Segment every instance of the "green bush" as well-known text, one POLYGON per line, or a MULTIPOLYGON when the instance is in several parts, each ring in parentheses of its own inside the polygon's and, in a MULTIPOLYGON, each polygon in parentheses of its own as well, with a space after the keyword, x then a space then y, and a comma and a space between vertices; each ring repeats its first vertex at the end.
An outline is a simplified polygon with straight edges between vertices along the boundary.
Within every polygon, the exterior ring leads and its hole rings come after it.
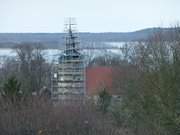
POLYGON ((22 93, 20 89, 21 87, 21 83, 17 81, 19 80, 15 79, 17 78, 13 76, 13 77, 8 78, 5 82, 3 86, 3 89, 1 90, 1 94, 3 98, 12 102, 15 102, 16 101, 21 97, 22 93))
POLYGON ((110 106, 112 96, 108 93, 106 89, 104 88, 101 92, 100 90, 98 97, 99 95, 98 102, 98 103, 100 111, 103 111, 101 112, 106 113, 108 111, 108 107, 110 106))

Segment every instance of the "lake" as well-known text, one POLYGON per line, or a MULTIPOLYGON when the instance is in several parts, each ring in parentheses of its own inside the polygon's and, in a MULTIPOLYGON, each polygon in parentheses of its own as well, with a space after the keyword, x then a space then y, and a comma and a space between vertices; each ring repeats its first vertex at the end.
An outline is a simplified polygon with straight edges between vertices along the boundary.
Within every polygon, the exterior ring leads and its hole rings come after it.
MULTIPOLYGON (((88 48, 86 48, 82 50, 81 51, 82 54, 86 57, 96 57, 102 55, 106 53, 113 54, 119 54, 121 53, 120 48, 122 48, 125 43, 126 42, 107 42, 109 43, 104 43, 104 46, 100 45, 100 47, 97 47, 97 44, 92 46, 88 48)), ((44 51, 43 49, 43 54, 45 58, 48 62, 57 62, 58 58, 60 55, 62 51, 63 50, 53 49, 45 49, 44 51)), ((0 48, 0 63, 1 63, 7 58, 17 57, 15 56, 18 54, 16 54, 15 50, 8 48, 0 48)))

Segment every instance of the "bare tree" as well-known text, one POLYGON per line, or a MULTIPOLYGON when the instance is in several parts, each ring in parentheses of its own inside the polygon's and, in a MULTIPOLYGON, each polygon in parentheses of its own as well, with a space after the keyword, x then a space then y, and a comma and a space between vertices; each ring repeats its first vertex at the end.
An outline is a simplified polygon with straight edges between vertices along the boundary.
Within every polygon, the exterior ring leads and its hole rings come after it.
POLYGON ((45 87, 50 87, 50 67, 49 63, 47 63, 44 57, 44 55, 42 45, 38 44, 34 45, 28 44, 21 44, 17 46, 16 45, 15 51, 16 51, 19 64, 18 74, 19 78, 22 82, 22 86, 26 93, 37 92, 38 95, 40 91, 40 90, 44 88, 45 87))

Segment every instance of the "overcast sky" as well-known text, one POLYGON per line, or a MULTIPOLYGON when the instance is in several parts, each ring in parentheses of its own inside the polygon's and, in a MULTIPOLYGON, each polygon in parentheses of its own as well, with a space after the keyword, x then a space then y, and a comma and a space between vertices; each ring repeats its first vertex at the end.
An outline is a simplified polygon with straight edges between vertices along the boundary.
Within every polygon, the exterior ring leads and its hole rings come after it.
POLYGON ((75 17, 76 19, 78 30, 82 32, 124 32, 133 31, 149 27, 157 27, 161 26, 166 27, 175 24, 180 21, 180 0, 0 0, 0 32, 62 32, 64 27, 64 23, 67 17, 75 17))

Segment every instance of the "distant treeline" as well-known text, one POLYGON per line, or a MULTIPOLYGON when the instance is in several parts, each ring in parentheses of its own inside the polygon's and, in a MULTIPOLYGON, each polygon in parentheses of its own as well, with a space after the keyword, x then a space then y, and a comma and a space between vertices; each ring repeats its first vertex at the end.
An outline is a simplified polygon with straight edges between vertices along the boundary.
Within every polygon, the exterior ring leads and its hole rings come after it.
MULTIPOLYGON (((174 28, 147 28, 149 29, 145 29, 133 32, 126 32, 124 33, 120 32, 116 32, 96 33, 87 33, 89 32, 83 33, 79 33, 78 35, 81 42, 81 45, 88 45, 92 43, 109 42, 128 42, 132 41, 145 40, 147 39, 155 33, 159 32, 163 32, 163 33, 168 36, 165 36, 167 40, 170 40, 169 33, 172 33, 174 30, 174 28)), ((65 33, 0 33, 0 48, 10 48, 17 44, 25 42, 38 44, 37 43, 43 44, 44 47, 49 48, 60 48, 64 43, 64 41, 65 33)))

